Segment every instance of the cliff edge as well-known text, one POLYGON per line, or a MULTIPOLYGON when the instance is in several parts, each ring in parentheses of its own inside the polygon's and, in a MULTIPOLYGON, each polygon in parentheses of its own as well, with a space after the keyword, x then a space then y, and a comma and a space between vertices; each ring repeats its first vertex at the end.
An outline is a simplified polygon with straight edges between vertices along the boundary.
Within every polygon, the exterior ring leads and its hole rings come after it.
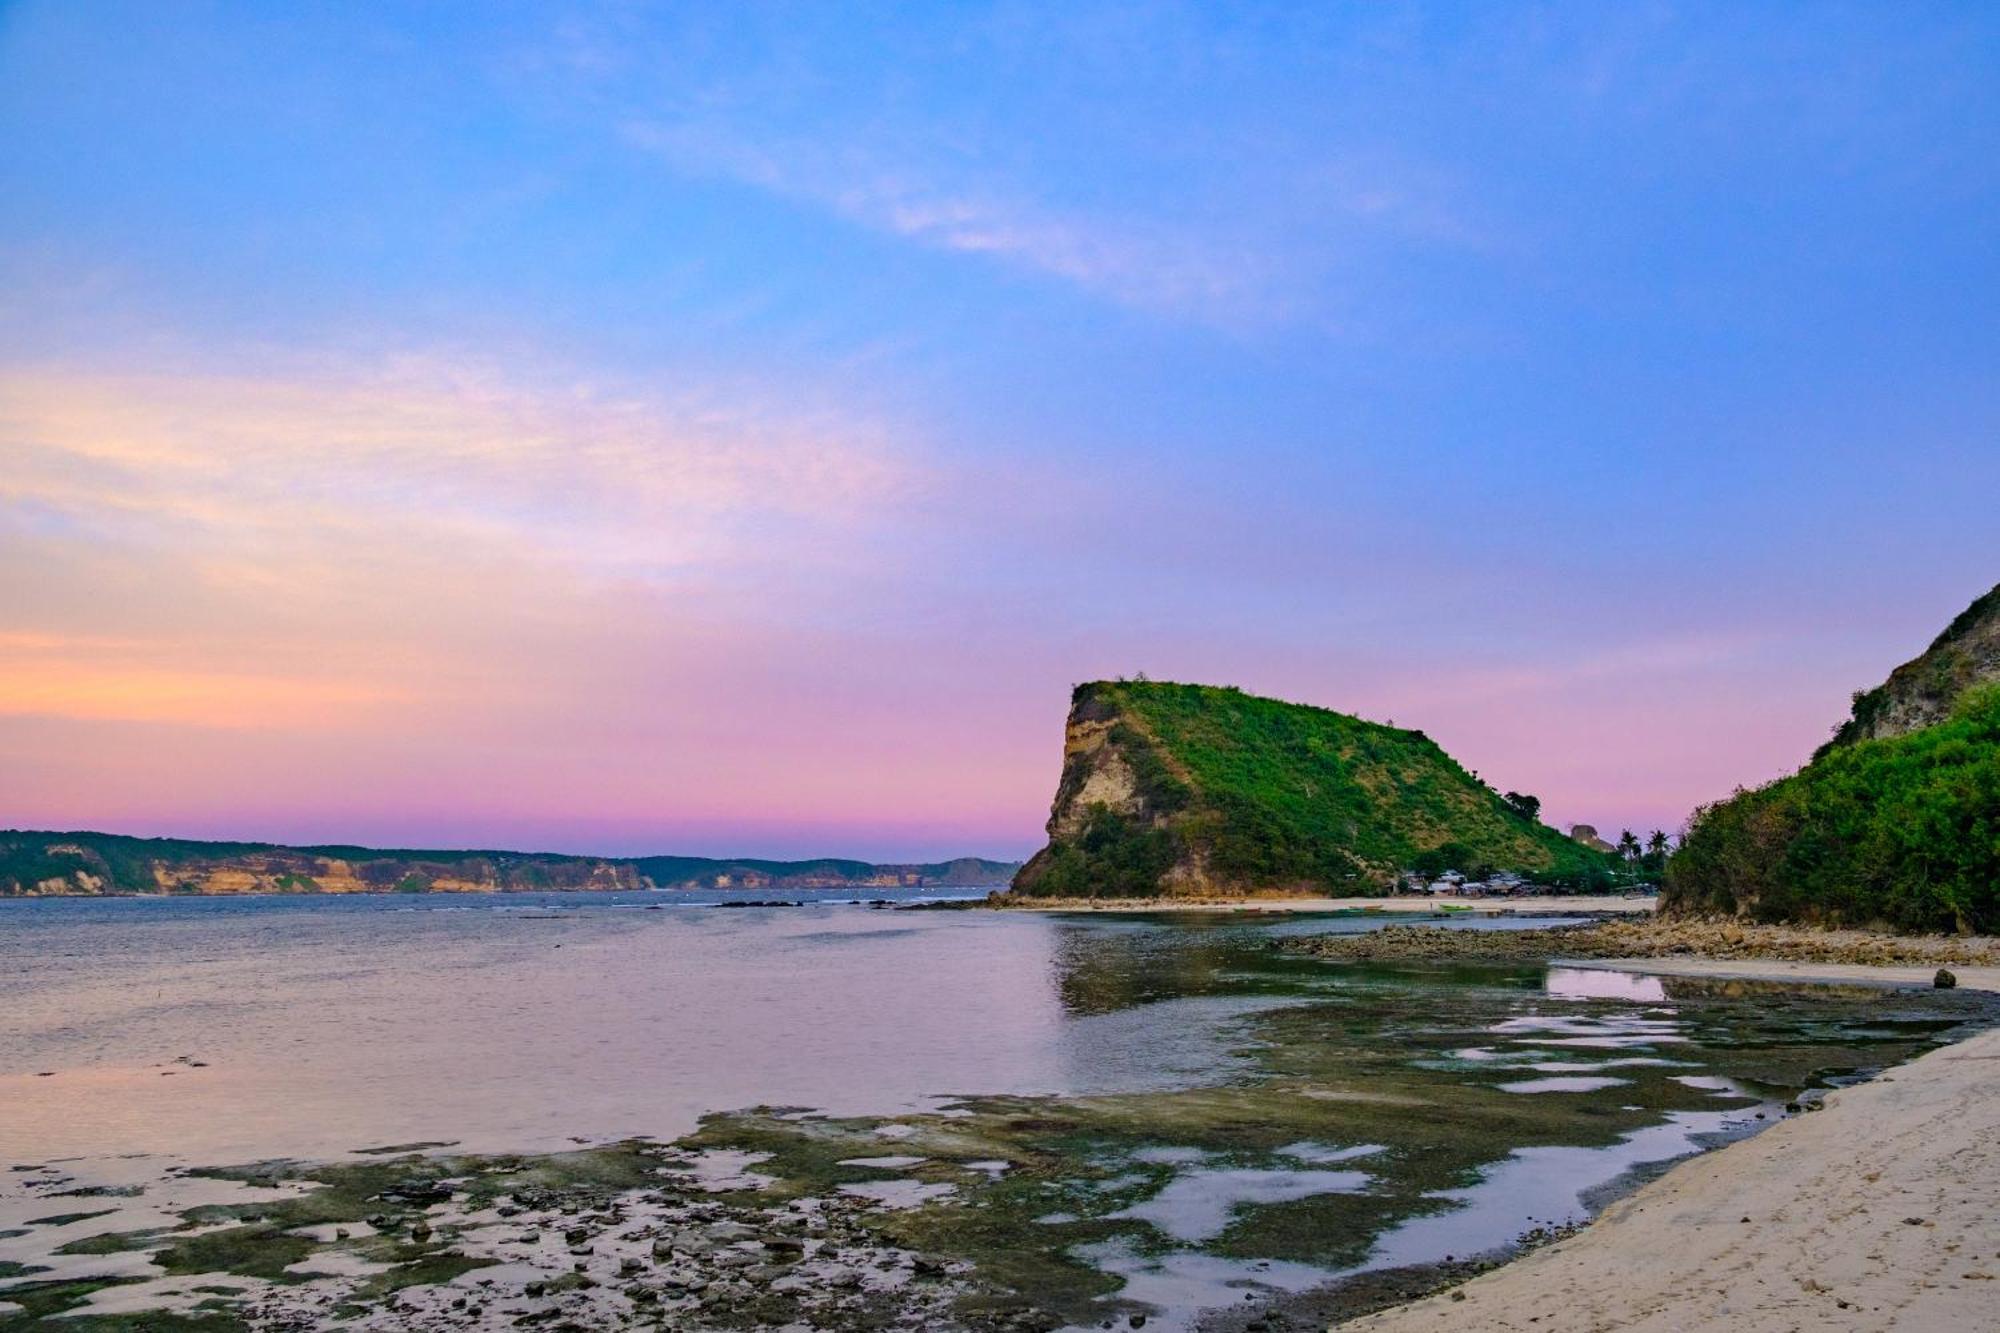
POLYGON ((1379 891, 1423 853, 1445 851, 1457 870, 1513 870, 1557 882, 1604 873, 1607 860, 1539 822, 1527 797, 1504 797, 1466 770, 1421 732, 1377 724, 1334 711, 1249 695, 1235 688, 1141 681, 1098 681, 1076 687, 1065 731, 1062 771, 1047 826, 1048 845, 1023 866, 1012 887, 1033 896, 1130 897, 1269 891, 1379 891))
POLYGON ((1851 714, 1815 758, 1834 748, 1870 739, 1884 739, 1934 725, 1950 717, 1960 697, 1968 690, 2000 679, 2000 584, 1967 606, 1922 654, 1896 668, 1881 685, 1854 695, 1851 714))

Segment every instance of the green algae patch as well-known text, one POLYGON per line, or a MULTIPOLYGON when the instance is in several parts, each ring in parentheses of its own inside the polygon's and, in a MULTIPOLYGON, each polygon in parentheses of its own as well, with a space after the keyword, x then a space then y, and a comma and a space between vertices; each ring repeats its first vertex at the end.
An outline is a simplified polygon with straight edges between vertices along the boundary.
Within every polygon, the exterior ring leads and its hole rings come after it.
POLYGON ((42 1226, 57 1227, 112 1214, 120 1210, 114 1208, 93 1211, 61 1213, 26 1220, 25 1225, 29 1227, 42 1226))
POLYGON ((452 1249, 439 1249, 423 1253, 398 1263, 391 1271, 367 1279, 352 1293, 355 1298, 372 1300, 387 1296, 410 1287, 445 1284, 466 1273, 498 1264, 499 1259, 477 1258, 452 1249))
POLYGON ((275 1283, 296 1283, 308 1280, 305 1275, 285 1270, 311 1255, 317 1247, 310 1238, 290 1234, 281 1227, 263 1224, 228 1228, 186 1237, 158 1251, 152 1259, 165 1272, 175 1275, 221 1273, 260 1278, 275 1283))
POLYGON ((72 1314, 96 1293, 142 1281, 136 1278, 98 1278, 22 1284, 0 1289, 0 1299, 22 1307, 17 1311, 0 1315, 0 1333, 25 1333, 57 1327, 68 1333, 242 1333, 248 1326, 234 1312, 208 1311, 184 1314, 159 1311, 128 1312, 112 1314, 72 1314))
POLYGON ((169 1241, 175 1232, 169 1228, 150 1228, 131 1232, 113 1232, 85 1237, 64 1244, 56 1249, 55 1253, 64 1256, 121 1254, 154 1249, 169 1241))

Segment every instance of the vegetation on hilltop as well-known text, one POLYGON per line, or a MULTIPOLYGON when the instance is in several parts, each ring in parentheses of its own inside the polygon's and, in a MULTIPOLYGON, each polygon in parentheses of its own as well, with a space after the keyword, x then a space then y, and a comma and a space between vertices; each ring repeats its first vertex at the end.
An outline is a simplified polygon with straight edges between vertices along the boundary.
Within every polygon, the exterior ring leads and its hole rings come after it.
POLYGON ((1815 759, 1836 748, 1866 740, 1904 733, 1940 721, 1952 713, 1960 696, 1983 682, 2000 678, 2000 584, 1969 604, 1919 656, 1897 667, 1880 686, 1853 695, 1851 714, 1815 755, 1815 759))
POLYGON ((1549 881, 1603 887, 1611 883, 1612 861, 1538 822, 1532 797, 1499 793, 1467 771, 1422 732, 1381 725, 1329 710, 1249 695, 1236 688, 1140 681, 1092 682, 1078 687, 1072 701, 1069 755, 1051 819, 1051 843, 1016 877, 1017 890, 1041 896, 1146 896, 1185 887, 1192 890, 1294 888, 1340 891, 1380 888, 1400 871, 1443 854, 1468 875, 1513 869, 1549 881), (1094 798, 1115 788, 1117 800, 1094 798))
POLYGON ((1765 921, 1807 920, 1829 924, 1884 925, 1907 931, 2000 932, 2000 683, 1963 691, 1948 720, 1916 731, 1831 746, 1796 774, 1699 809, 1669 865, 1661 910, 1671 913, 1725 912, 1765 921))

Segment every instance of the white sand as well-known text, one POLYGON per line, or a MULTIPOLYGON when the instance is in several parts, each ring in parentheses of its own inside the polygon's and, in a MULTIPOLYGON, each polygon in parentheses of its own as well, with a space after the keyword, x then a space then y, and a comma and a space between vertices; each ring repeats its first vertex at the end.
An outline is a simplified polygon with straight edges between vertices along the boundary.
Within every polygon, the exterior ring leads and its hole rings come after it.
POLYGON ((1386 913, 1434 913, 1444 906, 1471 908, 1474 913, 1493 915, 1516 913, 1552 914, 1615 913, 1652 914, 1658 902, 1655 896, 1545 896, 1490 898, 1397 896, 1385 898, 1343 897, 1265 897, 1226 899, 1088 899, 1010 900, 1008 910, 1059 912, 1151 913, 1183 911, 1300 913, 1374 908, 1386 913))
MULTIPOLYGON (((1690 1160, 1610 1208, 1583 1232, 1443 1294, 1341 1326, 1383 1333, 1483 1330, 1559 1333, 1610 1331, 1728 1330, 1733 1333, 1821 1330, 2000 1331, 2000 1029, 1927 1054, 1870 1082, 1831 1094, 1823 1111, 1789 1119, 1753 1138, 1690 1160)), ((1934 969, 1672 960, 1578 964, 1659 974, 1928 984, 1934 969)), ((2000 991, 2000 968, 1954 968, 1962 986, 2000 991)))

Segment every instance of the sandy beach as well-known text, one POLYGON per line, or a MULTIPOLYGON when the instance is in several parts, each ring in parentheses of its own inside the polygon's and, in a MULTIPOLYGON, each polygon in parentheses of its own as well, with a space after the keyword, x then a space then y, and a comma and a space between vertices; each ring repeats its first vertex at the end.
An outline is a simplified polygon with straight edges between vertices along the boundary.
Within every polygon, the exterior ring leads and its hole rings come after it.
MULTIPOLYGON (((1340 1326, 1385 1333, 1457 1329, 1556 1331, 1716 1329, 1757 1333, 1825 1329, 1990 1330, 2000 1327, 2000 1031, 1991 1031, 1923 1056, 1870 1082, 1832 1093, 1821 1112, 1789 1119, 1757 1137, 1687 1161, 1611 1208, 1582 1232, 1445 1293, 1340 1326)), ((1675 975, 1928 985, 1931 969, 1687 960, 1589 961, 1579 966, 1675 975)), ((2000 967, 1958 969, 1959 985, 2000 991, 2000 967)))
POLYGON ((1365 910, 1426 916, 1447 908, 1487 915, 1583 915, 1612 913, 1642 915, 1653 913, 1657 905, 1656 896, 1574 895, 1549 895, 1498 898, 1442 896, 1354 897, 1280 897, 1101 899, 1009 899, 1006 911, 1137 913, 1238 911, 1247 912, 1304 913, 1365 910))

